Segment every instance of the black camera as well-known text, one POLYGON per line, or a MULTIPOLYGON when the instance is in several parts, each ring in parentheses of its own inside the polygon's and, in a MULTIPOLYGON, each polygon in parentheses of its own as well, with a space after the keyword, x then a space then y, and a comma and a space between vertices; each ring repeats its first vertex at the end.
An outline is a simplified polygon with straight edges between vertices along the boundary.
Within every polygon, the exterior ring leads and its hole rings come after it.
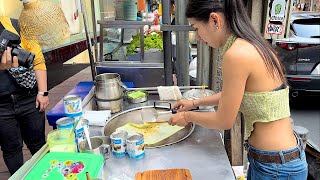
POLYGON ((7 47, 11 47, 12 49, 11 53, 13 58, 13 56, 17 56, 18 60, 19 66, 22 66, 26 68, 30 68, 32 64, 35 57, 36 56, 32 53, 23 49, 19 46, 20 42, 20 37, 16 34, 4 29, 0 36, 0 57, 1 57, 3 53, 7 48, 7 47))

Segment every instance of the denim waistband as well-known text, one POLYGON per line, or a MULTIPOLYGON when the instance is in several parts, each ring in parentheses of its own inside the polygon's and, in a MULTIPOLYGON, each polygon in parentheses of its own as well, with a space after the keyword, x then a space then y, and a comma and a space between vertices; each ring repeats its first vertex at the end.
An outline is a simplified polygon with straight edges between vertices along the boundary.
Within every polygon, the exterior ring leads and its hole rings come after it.
POLYGON ((303 150, 303 142, 301 138, 294 132, 294 134, 297 140, 297 146, 293 148, 288 150, 276 151, 271 151, 261 150, 256 148, 249 144, 248 140, 245 141, 244 145, 245 149, 249 152, 250 151, 254 151, 256 153, 266 155, 277 155, 284 156, 282 155, 288 154, 294 152, 298 150, 300 151, 300 154, 303 154, 301 153, 303 150))

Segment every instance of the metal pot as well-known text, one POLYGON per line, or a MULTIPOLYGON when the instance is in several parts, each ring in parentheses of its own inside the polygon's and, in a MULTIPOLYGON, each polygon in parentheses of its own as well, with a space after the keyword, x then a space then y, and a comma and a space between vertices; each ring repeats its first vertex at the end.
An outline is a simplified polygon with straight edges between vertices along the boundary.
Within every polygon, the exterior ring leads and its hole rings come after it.
POLYGON ((114 82, 114 80, 120 81, 121 79, 119 74, 117 73, 103 73, 101 74, 100 74, 95 77, 95 81, 98 82, 102 81, 103 82, 114 82))
POLYGON ((123 97, 123 89, 124 87, 119 74, 115 73, 102 73, 104 74, 97 75, 95 78, 95 90, 96 96, 98 99, 112 101, 117 100, 123 97))
POLYGON ((119 99, 110 101, 106 100, 103 100, 96 98, 97 105, 99 110, 111 110, 111 113, 116 113, 121 111, 122 109, 123 101, 123 97, 122 97, 119 99))

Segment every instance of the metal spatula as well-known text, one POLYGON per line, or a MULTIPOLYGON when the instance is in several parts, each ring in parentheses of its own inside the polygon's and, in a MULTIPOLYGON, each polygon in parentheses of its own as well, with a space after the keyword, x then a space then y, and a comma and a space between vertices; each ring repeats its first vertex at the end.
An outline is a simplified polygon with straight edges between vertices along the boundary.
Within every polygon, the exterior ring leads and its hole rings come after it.
POLYGON ((173 109, 169 111, 159 112, 156 109, 152 108, 143 108, 142 110, 141 108, 141 113, 142 121, 146 123, 154 122, 157 123, 164 122, 168 122, 172 114, 176 114, 177 112, 177 111, 173 109), (158 118, 161 116, 161 119, 158 118))

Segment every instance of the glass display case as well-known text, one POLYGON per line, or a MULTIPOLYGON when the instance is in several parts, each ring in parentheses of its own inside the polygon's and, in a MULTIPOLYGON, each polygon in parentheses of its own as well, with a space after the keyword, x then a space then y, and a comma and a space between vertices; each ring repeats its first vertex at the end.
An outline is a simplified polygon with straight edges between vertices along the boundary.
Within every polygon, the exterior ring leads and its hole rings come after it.
POLYGON ((98 24, 100 25, 99 51, 99 62, 108 61, 138 61, 143 62, 145 61, 144 40, 144 26, 149 26, 153 22, 141 21, 135 21, 113 20, 108 20, 98 20, 98 24), (138 34, 139 34, 140 38, 139 53, 140 57, 139 59, 135 58, 128 58, 126 48, 128 44, 132 41, 132 36, 138 34), (119 58, 119 54, 123 56, 119 58), (118 55, 117 59, 114 55, 118 55))

